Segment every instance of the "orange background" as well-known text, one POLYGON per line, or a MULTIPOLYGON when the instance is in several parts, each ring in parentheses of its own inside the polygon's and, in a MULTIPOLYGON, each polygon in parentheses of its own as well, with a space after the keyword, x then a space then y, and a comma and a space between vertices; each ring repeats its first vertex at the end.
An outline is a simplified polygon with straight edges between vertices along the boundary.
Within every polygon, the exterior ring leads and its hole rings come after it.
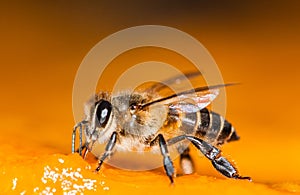
MULTIPOLYGON (((300 192, 300 159, 299 155, 300 147, 299 141, 300 135, 298 120, 300 71, 299 61, 300 51, 300 3, 296 1, 260 1, 196 2, 192 1, 184 3, 163 1, 132 1, 128 3, 117 2, 113 3, 103 2, 96 3, 62 2, 37 2, 1 3, 0 10, 1 32, 0 30, 1 42, 0 52, 1 60, 1 80, 0 85, 2 92, 0 104, 1 115, 0 174, 0 178, 4 183, 0 188, 1 192, 13 192, 31 191, 28 179, 32 185, 38 185, 42 188, 44 184, 39 184, 40 179, 30 177, 35 167, 30 164, 37 162, 36 166, 42 168, 44 163, 51 162, 52 154, 61 154, 67 163, 69 159, 76 159, 79 167, 83 162, 75 155, 63 156, 70 153, 71 139, 71 130, 74 124, 72 112, 72 93, 73 81, 81 61, 90 49, 103 38, 119 30, 136 25, 153 24, 171 26, 188 33, 198 39, 210 52, 219 66, 225 82, 242 82, 238 86, 227 88, 227 118, 232 121, 242 139, 238 142, 226 145, 221 150, 237 162, 239 169, 243 175, 251 176, 254 180, 253 184, 247 184, 236 181, 228 181, 218 174, 206 160, 198 158, 199 175, 190 176, 200 184, 189 181, 188 177, 178 178, 177 192, 181 189, 178 185, 183 185, 185 189, 194 191, 209 190, 204 188, 200 189, 192 185, 209 186, 215 190, 221 186, 246 193, 257 192, 271 193, 293 191, 300 192), (12 179, 18 177, 18 183, 15 191, 11 190, 13 184, 12 179), (209 175, 208 180, 202 181, 202 175, 209 175), (221 178, 213 182, 213 177, 221 178)), ((126 189, 132 187, 123 185, 136 173, 121 172, 123 178, 113 180, 108 173, 121 174, 112 168, 104 177, 111 183, 110 190, 114 192, 114 185, 120 184, 126 189)), ((134 181, 139 190, 148 189, 147 181, 141 173, 137 173, 142 182, 134 181)), ((163 180, 158 186, 158 190, 168 182, 162 175, 163 180)), ((154 172, 147 172, 147 174, 157 182, 154 172)), ((69 166, 76 166, 70 162, 69 166)), ((37 171, 36 175, 43 174, 37 171)), ((142 55, 147 56, 146 52, 142 55)))

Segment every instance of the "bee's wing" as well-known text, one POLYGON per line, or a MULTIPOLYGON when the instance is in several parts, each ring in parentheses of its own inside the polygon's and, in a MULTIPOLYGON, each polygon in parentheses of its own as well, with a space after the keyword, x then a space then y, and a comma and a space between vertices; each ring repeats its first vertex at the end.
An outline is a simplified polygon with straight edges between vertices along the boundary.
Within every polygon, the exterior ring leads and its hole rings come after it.
POLYGON ((141 105, 141 109, 158 103, 170 106, 170 107, 174 107, 183 111, 184 112, 195 112, 207 106, 216 98, 219 93, 219 88, 231 85, 233 84, 223 84, 219 85, 209 86, 200 87, 175 94, 159 99, 146 103, 143 105, 141 105))
POLYGON ((190 80, 194 78, 199 77, 202 75, 200 72, 190 72, 186 73, 183 73, 185 74, 175 76, 165 80, 159 83, 156 83, 149 87, 147 90, 149 90, 149 92, 158 92, 164 89, 169 86, 177 86, 177 87, 181 84, 188 79, 189 80, 190 80))
POLYGON ((170 99, 170 100, 165 102, 165 104, 167 104, 174 108, 183 112, 190 113, 196 112, 206 107, 217 97, 219 93, 219 89, 210 89, 212 90, 207 90, 193 93, 189 94, 181 95, 174 99, 175 98, 170 99))
POLYGON ((158 94, 161 96, 165 96, 173 93, 175 92, 171 90, 181 91, 188 88, 195 87, 190 85, 195 83, 199 86, 198 84, 204 84, 204 82, 200 82, 203 80, 202 74, 199 72, 188 72, 180 75, 177 75, 168 79, 164 80, 160 82, 155 82, 145 83, 139 86, 134 90, 136 91, 140 91, 145 93, 158 94))

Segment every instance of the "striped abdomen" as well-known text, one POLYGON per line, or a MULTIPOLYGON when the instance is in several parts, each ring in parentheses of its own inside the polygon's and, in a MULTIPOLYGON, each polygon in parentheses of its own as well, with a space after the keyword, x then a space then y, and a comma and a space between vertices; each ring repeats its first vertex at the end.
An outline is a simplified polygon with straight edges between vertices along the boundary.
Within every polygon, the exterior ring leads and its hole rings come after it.
POLYGON ((191 113, 184 113, 181 118, 181 125, 180 130, 181 130, 188 134, 194 134, 198 137, 202 138, 210 143, 223 144, 225 141, 228 142, 240 139, 239 138, 236 133, 235 130, 230 123, 217 113, 210 111, 206 108, 203 108, 205 109, 201 109, 199 112, 191 113))

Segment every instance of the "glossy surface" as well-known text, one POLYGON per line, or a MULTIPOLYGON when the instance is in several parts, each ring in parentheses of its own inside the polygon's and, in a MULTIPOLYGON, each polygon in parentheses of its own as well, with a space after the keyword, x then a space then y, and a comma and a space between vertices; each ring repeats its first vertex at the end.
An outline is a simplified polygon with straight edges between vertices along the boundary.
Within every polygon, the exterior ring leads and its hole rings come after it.
MULTIPOLYGON (((190 193, 195 192, 199 193, 214 194, 218 193, 227 194, 237 193, 244 194, 251 194, 255 193, 264 194, 282 194, 290 192, 300 192, 300 186, 298 182, 279 181, 274 177, 269 179, 270 183, 260 181, 260 175, 263 171, 258 168, 253 171, 249 167, 252 163, 244 163, 240 169, 243 174, 252 172, 253 182, 242 180, 226 179, 214 171, 210 163, 204 158, 199 157, 193 152, 199 170, 195 174, 183 176, 179 176, 175 179, 175 183, 172 187, 162 168, 150 171, 142 171, 138 172, 132 171, 120 170, 105 164, 97 175, 94 171, 97 164, 95 159, 90 155, 86 162, 77 154, 62 154, 55 149, 33 144, 29 146, 22 147, 20 151, 20 145, 12 144, 2 144, 0 148, 1 152, 0 176, 1 184, 1 192, 10 193, 43 194, 52 193, 56 194, 81 192, 85 194, 92 194, 102 192, 108 192, 114 194, 118 194, 125 191, 138 194, 142 192, 153 193, 166 193, 170 192, 183 193, 190 193), (204 168, 210 172, 200 170, 199 164, 204 168)), ((238 160, 243 163, 243 155, 238 160)), ((175 165, 178 166, 178 161, 175 161, 175 165)), ((25 144, 22 140, 19 144, 25 144)))

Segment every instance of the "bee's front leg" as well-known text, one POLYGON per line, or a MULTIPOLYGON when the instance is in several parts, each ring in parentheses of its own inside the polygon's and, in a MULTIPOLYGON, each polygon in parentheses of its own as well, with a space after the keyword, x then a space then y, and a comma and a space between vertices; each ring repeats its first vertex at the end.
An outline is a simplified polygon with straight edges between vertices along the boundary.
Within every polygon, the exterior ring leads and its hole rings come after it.
POLYGON ((161 153, 163 156, 163 162, 165 171, 171 182, 172 185, 174 183, 173 179, 174 171, 174 167, 169 154, 166 142, 162 134, 160 134, 149 144, 152 146, 156 144, 158 141, 160 148, 161 153))
POLYGON ((83 155, 82 156, 84 160, 87 153, 87 145, 86 147, 87 143, 86 143, 84 144, 76 150, 76 153, 79 153, 81 156, 81 152, 83 155))
POLYGON ((187 139, 192 142, 192 144, 202 152, 212 163, 215 168, 221 173, 226 176, 230 178, 241 179, 246 179, 251 181, 251 178, 249 177, 244 177, 239 175, 237 169, 225 158, 221 156, 221 151, 217 148, 206 142, 196 137, 192 136, 186 136, 186 140, 187 139))
POLYGON ((98 165, 95 171, 98 172, 100 170, 101 166, 106 158, 110 156, 111 155, 116 143, 117 139, 117 133, 115 132, 113 132, 106 146, 105 151, 102 156, 99 160, 98 165))
POLYGON ((79 147, 76 151, 77 152, 81 155, 82 155, 82 151, 85 147, 85 144, 82 143, 82 131, 84 125, 88 122, 84 120, 80 122, 75 125, 73 129, 72 136, 72 153, 75 153, 75 147, 76 133, 76 132, 79 127, 79 147))

